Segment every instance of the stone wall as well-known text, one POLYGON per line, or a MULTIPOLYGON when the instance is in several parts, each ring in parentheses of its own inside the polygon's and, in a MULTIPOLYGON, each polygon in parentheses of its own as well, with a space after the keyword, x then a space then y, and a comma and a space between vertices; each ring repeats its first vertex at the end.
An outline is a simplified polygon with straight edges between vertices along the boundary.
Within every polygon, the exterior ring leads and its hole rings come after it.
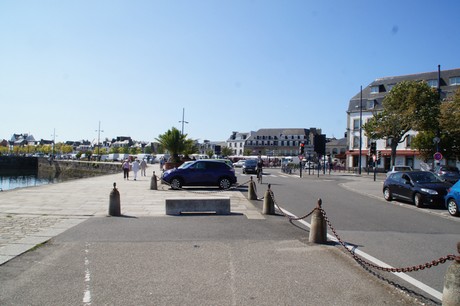
POLYGON ((45 158, 38 158, 38 176, 41 177, 51 176, 58 177, 63 179, 68 178, 81 178, 109 174, 113 174, 122 172, 121 163, 117 162, 101 162, 62 160, 55 160, 51 161, 45 158))

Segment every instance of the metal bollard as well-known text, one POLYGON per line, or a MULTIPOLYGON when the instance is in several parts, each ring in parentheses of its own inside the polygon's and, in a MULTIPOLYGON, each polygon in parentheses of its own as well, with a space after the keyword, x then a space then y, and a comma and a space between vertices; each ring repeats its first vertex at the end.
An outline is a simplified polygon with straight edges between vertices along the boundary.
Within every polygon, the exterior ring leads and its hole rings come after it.
POLYGON ((312 243, 324 244, 327 243, 327 225, 325 221, 324 217, 321 211, 322 200, 318 199, 316 210, 313 212, 311 222, 311 226, 309 236, 309 241, 312 243))
POLYGON ((114 181, 113 187, 114 187, 110 194, 109 199, 109 215, 112 216, 119 216, 121 215, 120 196, 119 192, 116 188, 116 184, 114 181))
POLYGON ((248 199, 251 200, 257 200, 257 195, 255 191, 255 186, 254 188, 255 182, 254 183, 253 179, 251 175, 248 191, 248 199))
MULTIPOLYGON (((444 286, 443 290, 442 303, 443 306, 449 306, 460 305, 460 255, 455 258, 455 260, 449 267, 446 272, 444 286)), ((458 254, 460 252, 460 241, 457 245, 458 254)))
POLYGON ((150 185, 150 189, 153 190, 157 190, 157 178, 155 174, 155 171, 153 171, 153 175, 151 179, 150 185))
POLYGON ((271 186, 272 185, 268 184, 268 188, 266 192, 265 192, 263 208, 263 214, 270 215, 274 215, 275 213, 274 201, 272 197, 271 190, 270 191, 271 186))

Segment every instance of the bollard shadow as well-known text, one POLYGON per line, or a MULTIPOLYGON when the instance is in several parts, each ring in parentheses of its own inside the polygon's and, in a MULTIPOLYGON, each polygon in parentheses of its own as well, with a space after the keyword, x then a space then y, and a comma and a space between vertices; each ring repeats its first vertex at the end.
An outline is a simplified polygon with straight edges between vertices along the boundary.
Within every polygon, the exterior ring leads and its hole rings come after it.
POLYGON ((122 214, 117 216, 111 215, 107 215, 107 217, 122 218, 130 218, 137 219, 139 218, 135 216, 125 215, 122 214))
POLYGON ((241 213, 231 212, 228 214, 222 214, 214 212, 182 212, 179 214, 167 214, 167 216, 177 217, 181 217, 200 216, 220 216, 224 217, 237 216, 241 216, 245 214, 241 213))

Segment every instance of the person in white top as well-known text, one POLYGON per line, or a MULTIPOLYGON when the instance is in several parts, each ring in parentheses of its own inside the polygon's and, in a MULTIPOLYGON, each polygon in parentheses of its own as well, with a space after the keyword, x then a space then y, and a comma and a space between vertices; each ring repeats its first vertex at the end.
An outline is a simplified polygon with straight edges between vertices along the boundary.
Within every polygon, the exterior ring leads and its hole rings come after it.
POLYGON ((133 161, 132 168, 134 176, 134 180, 138 179, 137 178, 137 174, 140 168, 140 165, 137 159, 133 161))

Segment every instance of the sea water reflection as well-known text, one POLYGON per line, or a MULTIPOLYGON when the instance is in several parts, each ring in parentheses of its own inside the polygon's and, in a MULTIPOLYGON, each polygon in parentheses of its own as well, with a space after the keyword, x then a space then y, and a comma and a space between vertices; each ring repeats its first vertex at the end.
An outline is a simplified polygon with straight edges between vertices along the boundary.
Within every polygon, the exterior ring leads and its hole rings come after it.
POLYGON ((35 186, 44 185, 52 183, 56 183, 61 181, 60 179, 53 177, 39 177, 36 172, 32 171, 33 172, 23 172, 14 174, 12 173, 4 173, 0 172, 0 190, 4 191, 9 190, 20 188, 35 186))

